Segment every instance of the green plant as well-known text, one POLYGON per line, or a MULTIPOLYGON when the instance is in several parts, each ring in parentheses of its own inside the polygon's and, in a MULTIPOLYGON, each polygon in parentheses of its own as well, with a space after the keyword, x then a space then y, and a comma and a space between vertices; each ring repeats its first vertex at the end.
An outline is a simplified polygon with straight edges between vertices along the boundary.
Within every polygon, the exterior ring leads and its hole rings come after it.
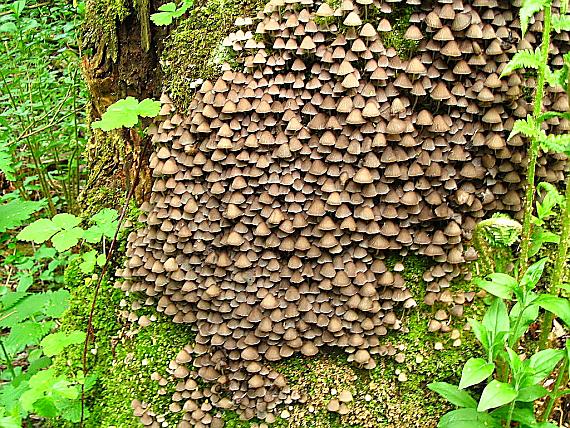
POLYGON ((193 0, 183 0, 182 4, 178 7, 174 2, 170 2, 163 5, 158 8, 159 12, 153 13, 150 17, 154 24, 158 26, 166 26, 171 24, 174 19, 178 18, 188 11, 187 10, 193 6, 193 0))
MULTIPOLYGON (((570 392, 560 389, 560 384, 551 392, 543 386, 544 380, 552 375, 560 361, 564 360, 557 373, 567 372, 570 353, 570 342, 565 350, 549 349, 540 351, 524 359, 525 355, 517 353, 518 344, 530 325, 535 321, 541 308, 553 313, 564 321, 566 325, 570 325, 570 302, 566 299, 546 294, 538 294, 534 290, 544 271, 547 259, 543 258, 528 268, 519 282, 515 277, 502 273, 493 273, 485 280, 478 280, 477 284, 494 297, 481 322, 470 318, 469 323, 475 335, 485 351, 487 358, 472 358, 464 365, 459 385, 439 382, 433 383, 427 386, 460 408, 443 415, 438 426, 443 428, 511 427, 511 422, 515 420, 521 428, 554 427, 553 423, 537 422, 533 408, 533 402, 546 396, 555 399, 570 392), (465 389, 485 383, 478 400, 465 389), (512 303, 509 310, 506 302, 512 303)), ((548 412, 543 419, 550 417, 548 412)))
MULTIPOLYGON (((501 73, 501 78, 518 69, 535 69, 537 74, 537 83, 532 114, 515 122, 509 139, 518 134, 522 134, 530 139, 530 145, 528 156, 527 184, 520 256, 520 272, 524 271, 528 264, 531 242, 532 226, 531 222, 535 196, 535 182, 536 164, 540 148, 557 151, 566 151, 570 146, 570 135, 547 135, 542 126, 545 120, 550 117, 569 114, 553 112, 543 113, 543 101, 546 83, 563 86, 568 92, 568 66, 570 62, 570 54, 565 54, 563 67, 555 71, 551 69, 548 63, 550 39, 553 23, 551 0, 524 0, 520 9, 520 16, 522 36, 526 33, 530 20, 534 14, 543 11, 544 15, 543 35, 540 49, 517 52, 501 73)), ((563 0, 561 4, 560 17, 554 19, 555 27, 559 30, 565 30, 569 20, 566 15, 568 4, 567 0, 563 0)))
POLYGON ((63 0, 56 0, 27 7, 26 0, 4 2, 0 6, 0 48, 3 60, 0 66, 0 169, 16 189, 23 200, 45 199, 48 210, 54 215, 61 206, 72 213, 78 210, 77 197, 83 176, 80 156, 85 145, 84 106, 87 93, 81 79, 79 49, 75 41, 78 23, 83 7, 81 2, 75 8, 63 0))
MULTIPOLYGON (((85 333, 78 331, 49 333, 56 327, 56 321, 66 309, 69 293, 63 290, 32 293, 25 291, 14 291, 4 288, 0 297, 0 328, 8 332, 0 338, 0 360, 6 368, 0 372, 4 382, 0 387, 0 426, 21 426, 31 413, 48 419, 58 417, 74 422, 78 421, 80 403, 78 399, 81 384, 85 381, 80 373, 72 378, 59 375, 50 367, 52 358, 68 346, 82 342, 85 337, 85 333)), ((89 387, 94 379, 89 379, 89 387)))
POLYGON ((156 117, 160 111, 160 102, 149 99, 144 99, 140 102, 133 97, 129 96, 116 102, 108 107, 107 111, 102 115, 101 120, 92 123, 93 129, 100 129, 104 131, 108 131, 124 127, 131 128, 135 126, 139 121, 139 117, 156 117))

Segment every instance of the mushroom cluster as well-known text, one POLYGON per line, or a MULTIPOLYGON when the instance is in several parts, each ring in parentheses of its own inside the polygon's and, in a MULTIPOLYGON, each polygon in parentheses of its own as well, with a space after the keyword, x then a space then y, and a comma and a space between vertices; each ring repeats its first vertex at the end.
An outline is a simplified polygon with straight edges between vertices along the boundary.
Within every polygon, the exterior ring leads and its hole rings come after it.
MULTIPOLYGON (((372 355, 386 355, 390 350, 381 337, 402 327, 395 308, 412 308, 416 303, 402 276, 400 263, 390 270, 384 261, 390 252, 423 254, 436 262, 424 276, 433 302, 460 272, 461 263, 477 256, 463 245, 479 219, 495 210, 519 212, 525 161, 522 138, 506 138, 516 118, 525 116, 530 107, 523 96, 527 78, 518 73, 502 80, 499 75, 513 52, 533 45, 542 25, 538 19, 524 39, 520 39, 517 13, 510 2, 494 0, 406 1, 414 9, 403 37, 415 46, 405 59, 383 44, 384 35, 392 31, 393 9, 399 1, 343 0, 336 9, 325 2, 309 0, 271 0, 257 17, 237 20, 240 28, 223 42, 235 51, 238 66, 225 68, 219 80, 202 82, 187 112, 178 111, 167 95, 163 95, 160 120, 150 131, 157 148, 149 161, 154 179, 150 200, 142 205, 144 227, 128 236, 127 266, 119 271, 123 290, 147 295, 146 303, 173 317, 174 322, 191 324, 197 333, 192 362, 198 376, 215 386, 208 389, 206 411, 196 400, 205 398, 193 381, 188 350, 171 367, 180 384, 176 411, 186 411, 188 424, 207 427, 213 419, 208 411, 212 406, 238 409, 245 418, 257 417, 270 421, 273 409, 288 393, 285 379, 267 364, 298 353, 312 357, 325 345, 344 348, 350 360, 368 369, 376 366, 372 355)), ((565 159, 543 156, 537 172, 551 182, 561 179, 565 159)), ((550 92, 549 106, 557 111, 569 108, 565 93, 550 92)), ((551 118, 548 126, 568 132, 568 119, 551 118)), ((568 34, 557 35, 566 47, 554 48, 555 63, 567 47, 568 34)))

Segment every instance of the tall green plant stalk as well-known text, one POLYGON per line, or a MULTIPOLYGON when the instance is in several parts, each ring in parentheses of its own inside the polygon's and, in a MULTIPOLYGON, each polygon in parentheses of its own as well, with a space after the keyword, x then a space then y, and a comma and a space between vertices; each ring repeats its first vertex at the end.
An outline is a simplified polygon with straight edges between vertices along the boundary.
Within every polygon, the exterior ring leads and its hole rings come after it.
MULTIPOLYGON (((519 280, 528 266, 529 253, 532 233, 531 222, 534 204, 536 167, 540 143, 539 138, 531 138, 528 156, 527 185, 524 209, 523 226, 520 257, 519 260, 519 280)), ((550 1, 544 9, 544 14, 543 37, 541 47, 541 63, 537 72, 538 80, 534 99, 533 118, 538 121, 542 111, 543 102, 546 79, 546 72, 548 65, 548 59, 550 40, 550 35, 552 27, 552 4, 550 1)))
MULTIPOLYGON (((560 240, 550 283, 550 288, 549 292, 554 295, 558 295, 560 291, 563 282, 568 253, 568 248, 570 243, 570 175, 566 179, 565 202, 561 216, 561 229, 560 240)), ((546 312, 541 328, 541 332, 539 342, 539 346, 540 350, 547 348, 549 334, 552 329, 552 323, 554 318, 554 314, 550 312, 546 312)))

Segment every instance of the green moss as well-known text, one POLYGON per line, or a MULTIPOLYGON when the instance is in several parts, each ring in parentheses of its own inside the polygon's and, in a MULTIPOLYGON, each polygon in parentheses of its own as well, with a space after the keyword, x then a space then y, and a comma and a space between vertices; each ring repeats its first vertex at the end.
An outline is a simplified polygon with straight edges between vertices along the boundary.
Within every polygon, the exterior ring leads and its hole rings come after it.
MULTIPOLYGON (((132 399, 150 402, 155 413, 165 415, 167 421, 176 424, 180 415, 169 412, 170 398, 176 383, 166 371, 168 364, 184 346, 192 341, 194 336, 187 325, 174 324, 170 318, 155 312, 153 308, 144 308, 137 311, 137 315, 155 316, 156 320, 147 327, 141 329, 137 323, 126 322, 124 316, 130 307, 129 300, 121 290, 103 280, 95 308, 92 335, 88 356, 89 374, 96 376, 96 385, 88 392, 87 404, 90 412, 84 427, 106 427, 129 428, 137 425, 131 406, 132 399), (156 371, 171 381, 162 389, 158 384, 150 379, 150 374, 156 371)), ((76 264, 72 264, 65 272, 66 285, 71 293, 70 307, 62 317, 62 331, 85 330, 95 287, 95 278, 86 277, 81 274, 76 264)), ((82 368, 82 345, 68 348, 63 354, 57 357, 55 365, 59 372, 76 373, 82 368)))
POLYGON ((192 9, 188 18, 179 23, 166 40, 161 60, 165 76, 169 77, 165 83, 166 88, 180 106, 187 107, 193 90, 190 86, 191 81, 198 78, 211 79, 220 74, 220 64, 225 60, 232 61, 232 51, 221 46, 223 40, 233 29, 233 23, 238 16, 252 16, 265 5, 265 0, 209 0, 200 2, 192 9))
POLYGON ((398 54, 403 59, 410 59, 415 53, 419 45, 419 42, 405 39, 404 35, 410 25, 410 16, 417 10, 412 7, 398 4, 393 6, 392 13, 382 17, 389 19, 392 27, 392 31, 379 33, 383 44, 387 48, 394 48, 398 54))
POLYGON ((97 64, 102 62, 105 56, 116 62, 118 53, 118 41, 116 31, 117 25, 125 19, 132 11, 130 2, 126 0, 87 0, 85 4, 85 24, 83 30, 83 43, 85 47, 94 49, 97 64))

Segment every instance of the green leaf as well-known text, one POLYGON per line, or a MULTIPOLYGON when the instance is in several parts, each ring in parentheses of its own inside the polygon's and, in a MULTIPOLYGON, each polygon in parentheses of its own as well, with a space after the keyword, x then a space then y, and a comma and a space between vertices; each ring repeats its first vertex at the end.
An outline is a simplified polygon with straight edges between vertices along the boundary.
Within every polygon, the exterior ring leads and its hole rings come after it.
POLYGON ((487 281, 479 279, 475 279, 475 284, 482 288, 491 294, 506 300, 511 300, 513 292, 518 286, 516 279, 509 275, 502 273, 494 273, 488 276, 492 281, 487 281))
POLYGON ((534 14, 544 9, 545 6, 550 4, 549 0, 523 0, 519 12, 520 21, 521 23, 522 37, 524 37, 528 29, 528 25, 530 21, 534 14))
POLYGON ((548 376, 549 376, 565 354, 564 350, 556 349, 546 349, 531 356, 528 362, 528 366, 531 370, 532 375, 528 379, 525 385, 533 385, 543 380, 548 376))
POLYGON ((179 17, 183 15, 193 4, 193 0, 185 0, 182 4, 180 8, 176 9, 176 4, 171 2, 161 6, 158 13, 154 13, 149 17, 155 25, 159 26, 163 26, 170 25, 174 19, 179 17))
POLYGON ((62 229, 68 230, 73 228, 81 223, 81 219, 71 214, 65 213, 55 215, 52 219, 53 223, 57 226, 62 229))
POLYGON ((529 256, 531 257, 535 256, 539 252, 541 248, 544 243, 558 243, 560 240, 559 236, 551 232, 547 231, 539 226, 533 228, 532 234, 531 245, 529 251, 529 256))
POLYGON ((558 191, 555 186, 550 183, 542 182, 537 185, 537 191, 540 195, 544 191, 544 195, 541 201, 537 201, 537 213, 539 220, 543 220, 554 214, 554 208, 559 205, 563 204, 564 198, 558 191))
POLYGON ((548 258, 545 257, 534 263, 527 269, 522 278, 520 284, 522 288, 526 291, 534 289, 541 277, 545 268, 548 258))
POLYGON ((487 330, 495 333, 495 335, 500 332, 508 332, 510 328, 510 324, 506 306, 504 302, 499 298, 495 298, 493 302, 486 312, 483 318, 482 323, 486 328, 487 330))
POLYGON ((489 351, 490 348, 489 333, 485 326, 478 321, 474 319, 467 319, 478 341, 482 344, 485 351, 489 351))
POLYGON ((516 400, 523 402, 532 402, 549 394, 549 391, 541 385, 532 385, 532 386, 521 388, 518 393, 516 400))
POLYGON ((433 391, 437 393, 447 400, 451 403, 459 407, 475 408, 477 404, 470 394, 463 390, 461 390, 455 385, 450 384, 445 382, 435 382, 428 384, 428 388, 433 391))
POLYGON ((470 358, 465 364, 463 368, 462 373, 461 379, 459 384, 459 388, 463 389, 481 382, 488 378, 494 372, 495 366, 493 363, 489 363, 481 358, 470 358))
POLYGON ((42 243, 46 241, 50 238, 57 232, 61 229, 58 226, 50 220, 46 219, 39 219, 27 226, 17 235, 17 239, 25 241, 29 241, 37 243, 42 243))
POLYGON ((568 326, 570 326, 570 302, 565 298, 553 296, 553 295, 544 294, 539 296, 535 302, 537 304, 544 309, 554 314, 564 322, 568 326))
POLYGON ((570 31, 570 15, 556 15, 552 16, 552 26, 555 31, 558 32, 566 31, 570 31))
POLYGON ((74 227, 70 229, 63 230, 54 235, 51 240, 54 247, 57 251, 62 252, 67 250, 77 245, 79 241, 82 237, 84 232, 82 228, 74 227))
POLYGON ((500 422, 487 413, 478 412, 474 409, 470 408, 459 409, 446 413, 440 420, 438 424, 438 428, 501 428, 500 422))
POLYGON ((21 226, 25 221, 29 219, 32 214, 40 210, 45 206, 45 202, 43 200, 38 202, 32 201, 25 201, 18 198, 2 204, 0 206, 0 233, 5 232, 6 230, 21 226))
POLYGON ((109 131, 115 129, 119 129, 123 127, 131 128, 137 124, 139 120, 139 116, 150 117, 156 117, 160 111, 160 102, 151 100, 144 100, 141 102, 130 96, 113 103, 102 116, 100 120, 93 123, 92 127, 96 129, 100 129, 104 131, 109 131))
POLYGON ((569 156, 570 152, 570 134, 562 134, 560 135, 545 135, 540 138, 540 145, 543 150, 552 152, 557 153, 563 153, 569 156))
POLYGON ((47 356, 53 356, 59 354, 66 347, 75 344, 82 343, 85 339, 85 333, 80 331, 73 331, 69 333, 63 332, 59 332, 53 333, 47 336, 41 341, 41 345, 44 351, 47 356))
POLYGON ((543 139, 545 135, 544 131, 540 128, 540 124, 529 114, 525 119, 520 119, 516 120, 514 124, 510 134, 508 140, 512 139, 515 135, 520 134, 531 139, 538 140, 543 139))
POLYGON ((509 316, 511 321, 512 330, 509 335, 509 342, 510 346, 514 346, 514 345, 522 336, 527 330, 530 325, 537 319, 539 312, 539 306, 532 304, 525 308, 523 312, 517 328, 515 329, 517 319, 521 310, 522 306, 518 301, 511 309, 509 316))
POLYGON ((51 397, 43 397, 33 402, 33 411, 40 416, 46 418, 55 418, 58 414, 58 410, 53 398, 51 397))
POLYGON ((477 409, 480 412, 507 404, 513 401, 517 396, 517 392, 512 385, 494 380, 492 380, 485 388, 482 393, 477 409))
POLYGON ((510 74, 514 71, 518 69, 524 68, 529 69, 539 69, 541 65, 541 53, 539 49, 536 49, 534 53, 530 50, 524 50, 516 52, 513 56, 511 60, 507 64, 503 70, 500 77, 504 77, 510 74))

